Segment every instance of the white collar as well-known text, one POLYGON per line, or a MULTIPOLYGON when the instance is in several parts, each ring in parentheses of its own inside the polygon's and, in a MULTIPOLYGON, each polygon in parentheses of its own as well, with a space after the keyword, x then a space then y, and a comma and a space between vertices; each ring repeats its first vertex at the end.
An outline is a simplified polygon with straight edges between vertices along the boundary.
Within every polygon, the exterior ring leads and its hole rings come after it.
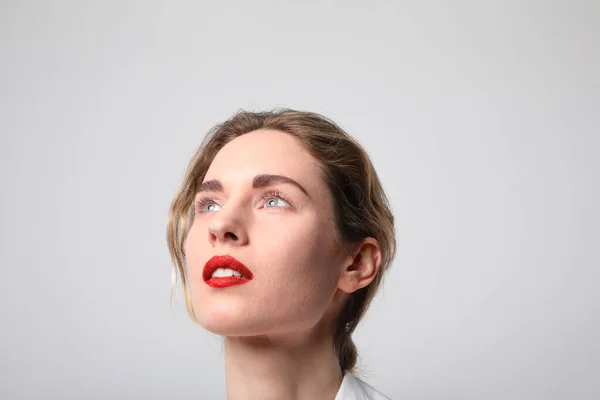
POLYGON ((368 384, 352 374, 348 371, 344 369, 344 375, 342 383, 334 400, 392 400, 368 384))

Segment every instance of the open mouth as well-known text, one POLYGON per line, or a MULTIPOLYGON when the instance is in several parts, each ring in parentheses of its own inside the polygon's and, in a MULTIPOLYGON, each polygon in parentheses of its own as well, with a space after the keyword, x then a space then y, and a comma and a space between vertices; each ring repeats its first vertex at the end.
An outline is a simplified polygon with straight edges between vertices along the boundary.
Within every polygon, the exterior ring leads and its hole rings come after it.
POLYGON ((218 256, 213 256, 205 265, 203 271, 203 279, 208 286, 219 288, 237 285, 249 282, 253 279, 253 274, 245 265, 233 257, 228 255, 222 255, 218 256))

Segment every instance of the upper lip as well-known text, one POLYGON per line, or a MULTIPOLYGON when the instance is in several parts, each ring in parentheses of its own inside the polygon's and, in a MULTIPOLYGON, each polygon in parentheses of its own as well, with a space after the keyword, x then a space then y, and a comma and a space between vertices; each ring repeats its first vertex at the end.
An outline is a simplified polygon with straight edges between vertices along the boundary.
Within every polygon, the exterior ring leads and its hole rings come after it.
POLYGON ((228 255, 221 255, 215 256, 208 260, 204 267, 203 272, 203 277, 204 281, 210 280, 214 271, 220 268, 227 268, 238 272, 246 278, 248 279, 252 279, 253 275, 251 271, 242 263, 233 257, 228 255))

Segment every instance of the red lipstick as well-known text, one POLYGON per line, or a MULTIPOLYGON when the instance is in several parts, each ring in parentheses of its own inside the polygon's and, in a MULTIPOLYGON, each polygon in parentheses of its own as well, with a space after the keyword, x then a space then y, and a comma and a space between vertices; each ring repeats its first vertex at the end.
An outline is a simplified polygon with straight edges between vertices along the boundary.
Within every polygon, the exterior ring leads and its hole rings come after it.
POLYGON ((207 285, 216 288, 222 288, 246 283, 253 279, 253 274, 245 265, 231 256, 225 255, 213 256, 205 265, 203 271, 203 279, 207 285), (212 277, 213 273, 220 268, 226 268, 237 272, 243 276, 241 277, 234 276, 220 277, 212 277))

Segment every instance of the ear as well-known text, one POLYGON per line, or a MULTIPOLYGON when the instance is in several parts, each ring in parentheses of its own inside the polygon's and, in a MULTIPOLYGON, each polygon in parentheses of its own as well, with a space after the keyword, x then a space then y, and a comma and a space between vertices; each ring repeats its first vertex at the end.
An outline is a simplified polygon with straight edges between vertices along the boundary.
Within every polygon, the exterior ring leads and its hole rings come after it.
POLYGON ((353 246, 351 255, 347 259, 346 266, 340 275, 338 282, 338 288, 345 293, 351 293, 370 284, 377 274, 379 268, 381 263, 381 254, 379 244, 375 238, 367 237, 362 240, 359 244, 353 246))

